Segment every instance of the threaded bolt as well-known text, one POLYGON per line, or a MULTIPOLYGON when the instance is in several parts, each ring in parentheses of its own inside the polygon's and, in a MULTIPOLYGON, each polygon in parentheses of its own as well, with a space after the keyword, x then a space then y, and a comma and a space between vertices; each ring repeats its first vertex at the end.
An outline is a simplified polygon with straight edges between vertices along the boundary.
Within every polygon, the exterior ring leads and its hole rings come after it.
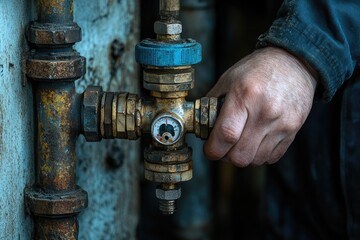
POLYGON ((176 200, 159 200, 159 208, 162 213, 162 214, 167 215, 171 215, 175 213, 176 209, 176 200))

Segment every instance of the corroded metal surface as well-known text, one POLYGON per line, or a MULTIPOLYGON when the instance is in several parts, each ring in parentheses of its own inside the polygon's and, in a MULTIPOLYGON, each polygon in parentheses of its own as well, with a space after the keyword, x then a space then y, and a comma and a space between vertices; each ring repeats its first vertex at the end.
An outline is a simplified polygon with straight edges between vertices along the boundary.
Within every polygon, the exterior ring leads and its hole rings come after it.
POLYGON ((73 191, 50 193, 42 192, 42 190, 29 188, 24 191, 28 199, 27 203, 27 207, 34 215, 47 217, 48 216, 55 216, 70 215, 75 213, 79 213, 87 207, 87 193, 79 187, 73 191))
POLYGON ((87 141, 99 141, 100 139, 100 103, 102 96, 103 92, 102 87, 98 86, 89 86, 83 94, 82 103, 82 131, 87 141))
POLYGON ((26 64, 26 68, 27 76, 33 79, 45 81, 58 80, 63 80, 72 81, 79 78, 85 74, 85 60, 82 56, 77 56, 76 57, 77 53, 71 53, 67 56, 56 57, 57 53, 53 53, 53 57, 49 59, 38 54, 34 53, 29 55, 26 64))
POLYGON ((75 43, 81 41, 81 30, 79 26, 75 23, 67 25, 62 24, 40 23, 35 22, 30 25, 27 33, 29 42, 36 44, 43 45, 66 45, 75 43))
POLYGON ((73 18, 74 7, 73 4, 73 0, 37 0, 37 8, 38 20, 39 22, 54 23, 60 23, 62 24, 72 22, 73 18))
POLYGON ((76 216, 71 216, 67 217, 59 218, 51 219, 53 218, 35 217, 34 220, 35 229, 34 234, 34 239, 39 240, 59 239, 60 240, 77 240, 78 238, 79 227, 76 216))
POLYGON ((194 132, 196 136, 202 139, 207 139, 209 136, 210 132, 214 126, 217 116, 221 106, 221 98, 219 101, 217 98, 211 97, 204 97, 195 101, 194 114, 194 132))
MULTIPOLYGON (((35 133, 36 139, 36 156, 35 183, 32 189, 25 189, 25 203, 35 219, 35 239, 77 239, 78 233, 77 214, 87 206, 87 193, 76 185, 76 155, 75 146, 80 130, 81 111, 80 96, 76 93, 74 81, 85 73, 85 59, 72 49, 72 44, 66 47, 40 36, 27 58, 25 71, 27 76, 33 83, 35 97, 36 129, 35 133)), ((48 33, 53 30, 52 23, 66 26, 72 20, 73 12, 73 0, 62 1, 38 0, 38 23, 48 27, 48 33)))
POLYGON ((37 108, 37 155, 36 182, 37 186, 47 191, 59 191, 72 190, 76 188, 75 177, 76 156, 75 147, 79 126, 80 114, 79 109, 75 107, 79 102, 76 96, 75 89, 73 83, 56 83, 51 84, 43 83, 37 83, 35 93, 37 108))

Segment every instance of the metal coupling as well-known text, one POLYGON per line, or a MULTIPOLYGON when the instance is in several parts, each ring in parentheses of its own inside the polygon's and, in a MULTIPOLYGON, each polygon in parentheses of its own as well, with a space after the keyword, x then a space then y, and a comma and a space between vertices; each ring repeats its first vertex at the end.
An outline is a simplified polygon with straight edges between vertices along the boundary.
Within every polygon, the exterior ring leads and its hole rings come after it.
POLYGON ((45 53, 38 51, 31 51, 26 61, 26 72, 27 76, 33 80, 40 81, 52 81, 56 80, 63 81, 73 81, 81 77, 85 74, 86 70, 86 63, 85 58, 79 55, 76 51, 64 52, 65 53, 57 52, 53 52, 45 53))
POLYGON ((74 44, 81 41, 81 28, 77 24, 73 22, 68 24, 64 24, 44 23, 32 22, 28 28, 27 35, 28 41, 36 45, 48 45, 60 47, 62 45, 66 46, 74 44))
POLYGON ((179 183, 191 180, 192 176, 192 150, 184 144, 180 149, 174 150, 159 150, 152 146, 146 149, 144 154, 145 160, 144 164, 145 172, 145 179, 161 184, 156 189, 156 196, 159 200, 159 208, 162 213, 166 215, 172 215, 176 210, 176 202, 181 196, 181 188, 177 185, 179 183))
POLYGON ((83 95, 82 106, 82 127, 84 135, 87 141, 99 141, 103 138, 108 139, 116 138, 121 139, 137 140, 141 135, 142 119, 141 113, 142 109, 142 101, 136 94, 123 93, 103 92, 101 87, 93 86, 89 86, 85 91, 83 95))
POLYGON ((161 92, 165 93, 166 92, 180 92, 187 91, 191 90, 194 86, 194 69, 189 66, 185 68, 175 69, 145 69, 143 73, 143 85, 145 89, 152 91, 161 92))
POLYGON ((211 97, 204 97, 195 101, 194 114, 194 131, 196 136, 202 139, 206 139, 208 138, 210 133, 214 126, 220 107, 219 101, 217 98, 211 97))
POLYGON ((88 197, 87 192, 83 190, 79 187, 73 191, 59 192, 44 192, 40 189, 32 188, 25 188, 25 195, 27 208, 30 212, 36 216, 59 217, 74 214, 80 213, 83 209, 87 208, 88 201, 88 197))

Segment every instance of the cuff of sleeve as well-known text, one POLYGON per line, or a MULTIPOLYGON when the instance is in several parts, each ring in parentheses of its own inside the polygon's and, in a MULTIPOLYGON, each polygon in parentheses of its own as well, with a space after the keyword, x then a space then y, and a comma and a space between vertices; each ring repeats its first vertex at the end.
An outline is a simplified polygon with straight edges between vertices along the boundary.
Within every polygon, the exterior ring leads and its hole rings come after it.
POLYGON ((290 17, 280 18, 275 21, 267 32, 258 37, 257 48, 269 46, 274 46, 283 48, 298 57, 300 57, 313 67, 320 75, 316 94, 316 98, 320 98, 326 101, 330 101, 339 87, 343 84, 345 76, 341 68, 340 60, 336 58, 336 54, 332 50, 331 44, 326 35, 322 33, 318 30, 311 26, 306 25, 300 21, 294 16, 290 17))

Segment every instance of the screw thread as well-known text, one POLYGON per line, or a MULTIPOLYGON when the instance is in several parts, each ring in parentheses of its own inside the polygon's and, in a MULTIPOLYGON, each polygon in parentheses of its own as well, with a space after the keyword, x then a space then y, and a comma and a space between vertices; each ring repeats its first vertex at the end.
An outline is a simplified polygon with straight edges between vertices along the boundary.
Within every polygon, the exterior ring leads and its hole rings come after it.
POLYGON ((176 209, 176 201, 174 200, 159 200, 159 208, 161 212, 165 215, 171 215, 175 213, 176 209))

